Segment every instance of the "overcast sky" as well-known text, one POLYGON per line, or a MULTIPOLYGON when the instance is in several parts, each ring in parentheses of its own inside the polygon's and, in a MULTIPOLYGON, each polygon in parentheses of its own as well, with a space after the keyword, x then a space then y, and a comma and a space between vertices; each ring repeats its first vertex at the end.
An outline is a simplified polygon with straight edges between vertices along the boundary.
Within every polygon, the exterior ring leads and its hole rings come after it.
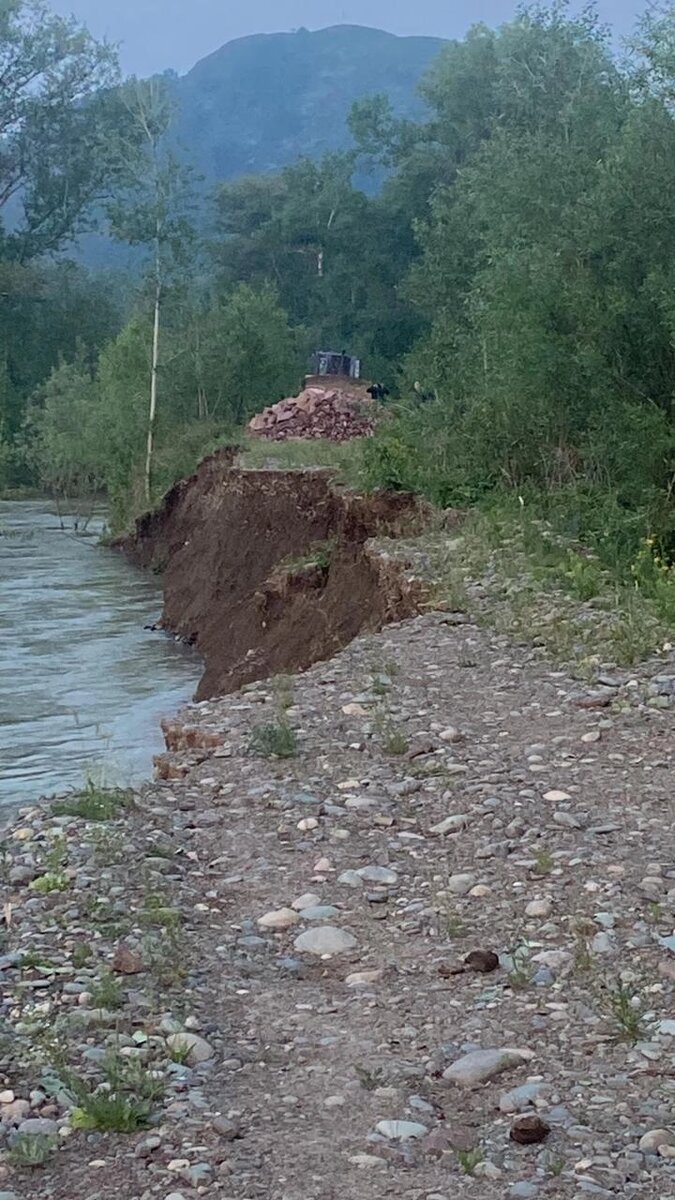
MULTIPOLYGON (((124 70, 144 75, 171 67, 182 72, 228 40, 249 34, 305 27, 313 29, 339 23, 371 25, 400 34, 422 34, 449 37, 461 36, 472 23, 481 20, 493 25, 512 17, 517 0, 360 0, 52 0, 52 7, 63 13, 73 13, 96 34, 121 43, 124 70)), ((641 0, 600 0, 600 13, 620 34, 629 31, 641 0)))

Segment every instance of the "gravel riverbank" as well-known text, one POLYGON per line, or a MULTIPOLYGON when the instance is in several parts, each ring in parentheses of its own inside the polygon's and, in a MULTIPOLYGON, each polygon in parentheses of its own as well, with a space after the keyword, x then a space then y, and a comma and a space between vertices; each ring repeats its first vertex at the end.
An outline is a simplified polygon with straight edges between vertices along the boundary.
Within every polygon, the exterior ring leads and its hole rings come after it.
POLYGON ((3 841, 3 897, 0 1200, 188 1200, 197 1195, 235 1200, 362 1200, 364 1195, 424 1200, 675 1196, 675 859, 672 827, 675 679, 673 653, 642 669, 600 676, 587 685, 498 634, 432 613, 358 639, 334 659, 290 680, 255 684, 231 697, 196 705, 170 724, 163 780, 91 817, 47 808, 24 809, 3 841), (131 1132, 106 1129, 114 1114, 131 1132), (31 1152, 46 1159, 41 1166, 25 1165, 31 1152), (275 746, 289 758, 264 757, 275 746))

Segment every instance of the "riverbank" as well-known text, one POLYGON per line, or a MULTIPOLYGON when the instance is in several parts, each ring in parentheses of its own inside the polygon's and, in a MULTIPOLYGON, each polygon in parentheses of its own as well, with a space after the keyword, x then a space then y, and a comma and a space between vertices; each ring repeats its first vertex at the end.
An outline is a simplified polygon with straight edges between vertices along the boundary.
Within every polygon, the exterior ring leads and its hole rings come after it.
MULTIPOLYGON (((0 1118, 9 1141, 44 1137, 45 1165, 31 1169, 4 1154, 0 1187, 24 1200, 223 1197, 280 1200, 359 1200, 365 1192, 409 1199, 638 1196, 656 1200, 675 1191, 674 1077, 675 871, 672 860, 673 652, 625 671, 597 661, 584 679, 540 646, 514 644, 514 634, 479 625, 467 610, 428 614, 358 638, 335 658, 294 678, 253 684, 233 696, 193 706, 168 726, 167 781, 151 784, 128 803, 66 811, 26 810, 7 840, 4 860, 6 941, 2 966, 5 1036, 0 1118)), ((476 603, 486 603, 483 581, 474 585, 476 603)), ((577 604, 581 626, 588 623, 588 608, 577 604)))

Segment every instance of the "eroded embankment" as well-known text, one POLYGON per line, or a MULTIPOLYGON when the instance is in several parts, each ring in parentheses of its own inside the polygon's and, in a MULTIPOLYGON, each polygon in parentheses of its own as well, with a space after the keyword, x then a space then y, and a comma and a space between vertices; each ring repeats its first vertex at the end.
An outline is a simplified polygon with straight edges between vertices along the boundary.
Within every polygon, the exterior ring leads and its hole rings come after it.
POLYGON ((336 653, 360 633, 415 614, 426 594, 421 582, 406 576, 405 565, 377 553, 369 542, 376 537, 395 537, 416 532, 428 521, 428 513, 414 496, 390 493, 361 496, 339 489, 329 471, 249 471, 235 467, 231 450, 224 450, 202 462, 195 475, 173 487, 158 510, 139 519, 134 535, 123 544, 126 554, 138 565, 162 573, 164 585, 163 626, 197 645, 207 668, 198 691, 198 699, 231 692, 252 681, 283 672, 301 670, 336 653))

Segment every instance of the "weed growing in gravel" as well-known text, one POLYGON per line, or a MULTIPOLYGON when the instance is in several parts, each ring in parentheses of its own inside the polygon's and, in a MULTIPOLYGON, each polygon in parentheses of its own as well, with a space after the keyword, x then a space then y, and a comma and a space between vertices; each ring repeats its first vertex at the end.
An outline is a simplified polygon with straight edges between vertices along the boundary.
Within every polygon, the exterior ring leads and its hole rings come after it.
POLYGON ((92 1004, 94 1008, 110 1011, 116 1011, 124 1006, 124 992, 118 980, 110 972, 101 976, 92 990, 92 1004))
POLYGON ((277 707, 282 714, 286 712, 294 705, 294 698, 293 681, 290 676, 281 674, 275 677, 272 682, 272 687, 277 707))
POLYGON ((84 967, 90 961, 93 956, 93 951, 90 945, 85 942, 78 942, 75 946, 72 953, 71 959, 73 967, 78 970, 84 967))
POLYGON ((384 1086, 386 1081, 386 1075, 382 1068, 376 1067, 371 1069, 358 1064, 354 1064, 354 1070, 361 1086, 368 1091, 374 1091, 378 1088, 384 1086))
POLYGON ((457 1150, 456 1154, 461 1171, 466 1175, 473 1176, 477 1167, 483 1160, 483 1152, 478 1148, 467 1150, 457 1150))
POLYGON ((40 894, 47 894, 55 892, 63 892, 67 891, 70 885, 69 879, 65 872, 61 871, 55 872, 48 872, 33 881, 30 885, 31 890, 40 894))
POLYGON ((144 937, 142 944, 142 957, 150 974, 160 989, 166 989, 181 983, 187 975, 185 964, 186 956, 182 938, 182 932, 179 926, 160 928, 144 937))
POLYGON ((30 950, 23 954, 20 961, 19 966, 22 971, 40 968, 50 970, 53 966, 52 962, 39 952, 34 950, 30 950))
POLYGON ((287 759, 297 756, 298 750, 297 737, 284 715, 280 714, 278 721, 258 725, 253 731, 250 743, 250 749, 255 753, 267 758, 273 757, 287 759))
POLYGON ((111 1053, 106 1060, 103 1068, 104 1080, 96 1089, 91 1090, 87 1082, 72 1073, 68 1080, 68 1087, 76 1097, 78 1106, 74 1111, 71 1119, 74 1128, 102 1132, 134 1133, 149 1126, 153 1112, 165 1094, 165 1083, 162 1073, 150 1069, 138 1059, 111 1053))
POLYGON ((143 924, 170 930, 178 929, 182 923, 182 916, 180 911, 170 906, 165 897, 158 893, 151 893, 145 896, 143 911, 140 916, 143 924))
POLYGON ((22 1134, 17 1137, 11 1148, 7 1157, 11 1165, 19 1169, 34 1169, 45 1165, 57 1147, 57 1137, 40 1134, 22 1134))
POLYGON ((545 847, 536 853, 535 858, 535 870, 537 874, 544 875, 548 875, 553 871, 555 864, 555 860, 550 852, 545 847))
POLYGON ((452 898, 448 893, 440 892, 437 897, 438 902, 439 930, 442 935, 449 939, 460 937, 464 930, 463 923, 458 913, 452 898))
POLYGON ((593 968, 593 961, 589 936, 584 929, 578 929, 575 933, 575 943, 574 962, 576 971, 581 974, 589 974, 593 968))
POLYGON ((512 990, 523 990, 530 985, 532 976, 530 957, 530 946, 526 943, 519 943, 513 947, 508 956, 511 962, 511 969, 508 973, 508 981, 512 990))
POLYGON ((602 1005, 605 1015, 611 1022, 619 1039, 634 1044, 648 1036, 650 1023, 646 1015, 647 1005, 643 992, 636 983, 619 981, 608 984, 603 994, 602 1005))
POLYGON ((393 720, 385 705, 380 705, 374 713, 374 726, 379 738, 383 752, 390 756, 401 757, 407 753, 409 748, 409 742, 405 735, 393 720))
POLYGON ((69 816, 95 822, 102 822, 112 820, 120 816, 122 811, 131 804, 131 793, 120 789, 106 789, 89 780, 85 789, 53 804, 52 809, 53 815, 69 816))
POLYGON ((92 829, 91 843, 97 864, 103 867, 115 866, 125 860, 125 844, 122 830, 99 826, 92 829))

